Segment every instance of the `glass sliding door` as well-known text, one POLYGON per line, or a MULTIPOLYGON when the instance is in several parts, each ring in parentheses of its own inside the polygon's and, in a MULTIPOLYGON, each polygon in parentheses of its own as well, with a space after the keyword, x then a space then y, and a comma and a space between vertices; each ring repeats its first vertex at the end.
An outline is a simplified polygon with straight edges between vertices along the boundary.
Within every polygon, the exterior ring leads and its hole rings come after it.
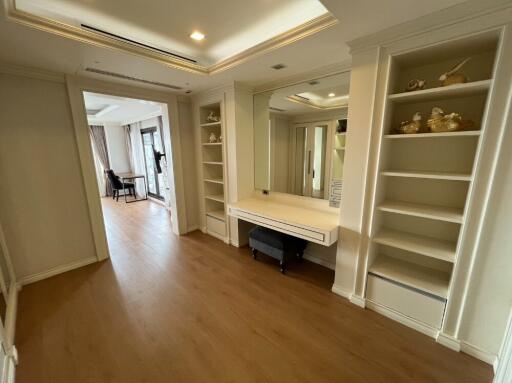
POLYGON ((151 197, 164 200, 163 189, 163 176, 157 172, 157 170, 153 148, 157 151, 163 152, 162 147, 162 142, 159 131, 155 128, 141 129, 143 150, 145 165, 146 175, 148 186, 148 193, 151 197))

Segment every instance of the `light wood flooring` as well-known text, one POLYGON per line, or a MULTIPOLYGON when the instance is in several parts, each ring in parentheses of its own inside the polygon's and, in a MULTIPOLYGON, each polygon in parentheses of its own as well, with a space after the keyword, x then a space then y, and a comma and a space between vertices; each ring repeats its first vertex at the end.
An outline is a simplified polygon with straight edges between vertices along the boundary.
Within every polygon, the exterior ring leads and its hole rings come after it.
POLYGON ((254 262, 247 248, 238 249, 199 232, 180 237, 172 235, 168 213, 159 205, 149 201, 127 204, 106 199, 103 202, 112 260, 91 265, 24 287, 20 294, 16 341, 20 356, 17 383, 89 383, 112 382, 119 383, 202 382, 394 382, 492 382, 492 370, 490 366, 464 354, 454 352, 438 344, 434 340, 371 311, 358 308, 330 291, 334 275, 331 271, 311 263, 291 264, 288 276, 281 275, 274 260, 263 258, 254 262))

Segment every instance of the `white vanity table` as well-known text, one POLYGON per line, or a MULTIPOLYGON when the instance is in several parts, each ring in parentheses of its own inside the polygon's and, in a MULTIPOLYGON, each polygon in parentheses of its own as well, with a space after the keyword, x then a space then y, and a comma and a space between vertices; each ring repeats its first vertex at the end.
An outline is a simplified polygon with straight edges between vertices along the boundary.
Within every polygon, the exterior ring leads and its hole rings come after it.
POLYGON ((251 197, 239 201, 228 205, 228 214, 233 217, 259 225, 322 245, 329 246, 336 242, 338 238, 339 214, 339 209, 328 206, 328 200, 318 200, 285 194, 272 192, 268 195, 264 195, 261 191, 255 191, 251 197))

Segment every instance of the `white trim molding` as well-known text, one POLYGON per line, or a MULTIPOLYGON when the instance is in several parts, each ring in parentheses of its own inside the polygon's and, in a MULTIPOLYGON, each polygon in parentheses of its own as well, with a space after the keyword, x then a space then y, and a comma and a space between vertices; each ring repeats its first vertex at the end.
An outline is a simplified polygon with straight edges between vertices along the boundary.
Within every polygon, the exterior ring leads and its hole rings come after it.
POLYGON ((303 255, 303 258, 313 263, 323 266, 332 270, 335 270, 335 264, 324 259, 315 256, 305 252, 303 255))
POLYGON ((331 291, 336 294, 347 299, 350 299, 351 293, 351 292, 345 290, 341 287, 335 284, 332 285, 331 291))
POLYGON ((460 351, 469 355, 493 366, 493 370, 495 365, 497 360, 497 355, 488 352, 474 345, 464 341, 460 342, 460 351))
POLYGON ((119 50, 153 60, 172 68, 205 75, 213 75, 238 65, 251 59, 305 38, 337 24, 339 22, 331 13, 327 12, 313 19, 230 57, 224 59, 210 66, 205 66, 186 59, 172 56, 110 36, 44 17, 35 15, 21 10, 16 7, 16 0, 4 0, 7 19, 26 26, 48 32, 66 38, 100 47, 119 50))
POLYGON ((436 337, 436 342, 454 351, 459 352, 461 351, 461 341, 452 336, 444 333, 443 332, 439 332, 436 337))
POLYGON ((366 308, 368 303, 366 299, 363 297, 359 296, 355 294, 351 294, 349 298, 350 302, 357 306, 361 307, 362 308, 366 308))
POLYGON ((76 261, 66 264, 54 267, 42 272, 35 273, 21 278, 17 281, 17 286, 22 286, 36 282, 69 271, 88 265, 93 263, 98 262, 98 258, 95 256, 76 261))

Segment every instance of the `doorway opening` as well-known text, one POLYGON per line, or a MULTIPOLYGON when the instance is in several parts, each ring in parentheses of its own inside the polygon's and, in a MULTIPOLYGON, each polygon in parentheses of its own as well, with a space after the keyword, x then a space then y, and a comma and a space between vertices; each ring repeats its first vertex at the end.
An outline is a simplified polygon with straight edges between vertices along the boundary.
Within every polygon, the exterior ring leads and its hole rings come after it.
POLYGON ((152 227, 159 232, 172 232, 170 189, 170 176, 167 158, 171 158, 171 145, 167 105, 158 102, 84 91, 83 96, 98 187, 108 242, 111 249, 120 238, 135 240, 146 231, 138 230, 133 226, 152 227))

